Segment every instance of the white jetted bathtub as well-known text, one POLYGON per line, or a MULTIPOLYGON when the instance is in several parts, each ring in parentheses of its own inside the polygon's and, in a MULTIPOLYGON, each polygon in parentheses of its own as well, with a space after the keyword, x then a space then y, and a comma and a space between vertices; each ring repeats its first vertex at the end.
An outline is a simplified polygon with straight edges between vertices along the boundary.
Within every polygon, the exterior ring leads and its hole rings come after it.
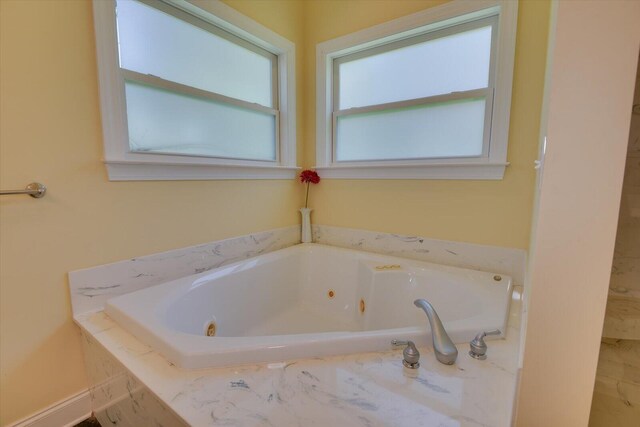
POLYGON ((511 277, 314 244, 302 244, 114 298, 108 301, 106 311, 116 322, 178 366, 184 368, 198 368, 278 361, 389 349, 391 339, 412 339, 420 345, 432 342, 426 314, 412 303, 415 299, 424 298, 433 305, 454 343, 468 342, 479 332, 494 329, 505 331, 512 287, 511 277))

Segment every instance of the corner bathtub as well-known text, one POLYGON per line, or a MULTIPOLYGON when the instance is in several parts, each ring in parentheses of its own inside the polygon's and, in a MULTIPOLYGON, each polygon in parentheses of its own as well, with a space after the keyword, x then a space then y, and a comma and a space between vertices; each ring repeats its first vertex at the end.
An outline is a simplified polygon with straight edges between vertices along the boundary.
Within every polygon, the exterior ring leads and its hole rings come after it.
POLYGON ((105 312, 124 328, 179 367, 192 369, 269 362, 389 349, 391 339, 412 339, 420 345, 430 343, 431 335, 425 313, 412 304, 416 298, 425 298, 434 306, 454 343, 468 342, 479 331, 494 329, 505 331, 512 286, 511 277, 314 244, 302 244, 110 299, 105 312))

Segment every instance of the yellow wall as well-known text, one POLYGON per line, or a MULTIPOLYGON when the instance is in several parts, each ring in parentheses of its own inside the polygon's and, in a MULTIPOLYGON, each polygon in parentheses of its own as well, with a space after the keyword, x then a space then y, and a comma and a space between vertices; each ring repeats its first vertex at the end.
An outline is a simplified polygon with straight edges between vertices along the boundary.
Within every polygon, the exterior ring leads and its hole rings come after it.
MULTIPOLYGON (((537 154, 540 115, 544 77, 549 11, 549 1, 527 0, 520 2, 508 158, 510 164, 502 181, 352 180, 326 180, 313 189, 311 204, 314 209, 314 222, 321 224, 424 236, 428 237, 526 249, 528 245, 535 174, 532 164, 537 154)), ((313 166, 315 162, 315 145, 309 142, 315 141, 315 47, 318 43, 439 4, 444 1, 401 0, 389 1, 365 0, 325 0, 306 2, 305 43, 305 166, 313 166)))
MULTIPOLYGON (((0 202, 0 425, 14 421, 87 387, 76 326, 72 323, 66 275, 68 271, 223 238, 298 223, 297 210, 303 197, 302 186, 292 181, 108 182, 102 161, 102 146, 91 7, 89 0, 0 0, 0 188, 19 188, 36 179, 50 188, 44 200, 4 196, 0 202)), ((511 165, 503 182, 429 181, 366 181, 326 180, 313 188, 312 201, 316 223, 523 248, 527 247, 534 177, 532 164, 536 155, 549 7, 547 1, 521 1, 509 157, 511 165)), ((228 4, 297 43, 298 115, 298 160, 301 165, 314 166, 315 112, 315 44, 378 23, 435 5, 443 1, 402 0, 384 1, 351 1, 225 0, 228 4)))
MULTIPOLYGON (((38 200, 23 196, 3 196, 0 202, 0 426, 15 421, 87 387, 78 332, 72 322, 67 280, 68 271, 248 233, 298 223, 297 209, 302 196, 300 185, 292 181, 109 182, 102 162, 102 145, 91 2, 83 0, 0 0, 1 103, 0 108, 0 186, 7 189, 20 188, 35 179, 50 187, 46 197, 38 200)), ((281 1, 271 9, 261 2, 243 4, 243 9, 256 8, 259 21, 299 44, 302 36, 301 3, 281 1)), ((298 114, 302 115, 302 100, 300 96, 298 114)))

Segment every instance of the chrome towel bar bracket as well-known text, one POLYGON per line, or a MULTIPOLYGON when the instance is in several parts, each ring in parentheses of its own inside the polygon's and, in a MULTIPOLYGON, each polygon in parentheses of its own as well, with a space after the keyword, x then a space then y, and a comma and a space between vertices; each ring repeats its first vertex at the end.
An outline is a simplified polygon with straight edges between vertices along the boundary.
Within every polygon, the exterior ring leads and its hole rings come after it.
POLYGON ((24 190, 0 190, 0 195, 12 195, 27 194, 35 198, 41 198, 45 196, 46 192, 46 186, 40 183, 34 182, 29 184, 28 184, 24 190))

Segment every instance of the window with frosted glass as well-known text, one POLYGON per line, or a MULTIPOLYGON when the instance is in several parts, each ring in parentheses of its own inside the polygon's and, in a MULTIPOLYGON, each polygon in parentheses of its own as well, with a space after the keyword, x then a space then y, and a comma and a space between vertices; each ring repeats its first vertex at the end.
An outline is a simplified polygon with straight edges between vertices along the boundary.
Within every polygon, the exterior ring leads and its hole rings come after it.
POLYGON ((496 16, 434 31, 336 58, 333 63, 334 79, 333 113, 334 119, 334 162, 401 160, 461 157, 481 157, 487 155, 493 90, 492 71, 496 16))
POLYGON ((125 90, 130 151, 268 161, 277 161, 278 133, 277 56, 210 23, 163 2, 147 0, 116 0, 116 15, 120 69, 125 81, 125 90))

